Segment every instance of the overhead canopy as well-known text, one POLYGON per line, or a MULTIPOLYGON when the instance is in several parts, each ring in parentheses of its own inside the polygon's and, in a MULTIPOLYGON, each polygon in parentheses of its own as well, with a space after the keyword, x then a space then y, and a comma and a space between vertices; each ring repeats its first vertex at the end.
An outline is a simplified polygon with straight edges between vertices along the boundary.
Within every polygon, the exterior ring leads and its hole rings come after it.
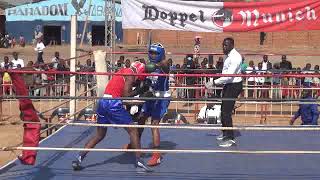
MULTIPOLYGON (((73 15, 78 14, 78 21, 85 21, 87 15, 89 14, 88 21, 105 21, 105 12, 104 14, 105 6, 105 0, 91 0, 91 6, 89 5, 90 1, 88 0, 46 0, 48 1, 37 2, 39 3, 27 4, 7 9, 6 10, 6 17, 8 22, 13 21, 33 21, 37 20, 48 21, 70 21, 70 16, 73 15)), ((116 21, 122 21, 122 14, 121 5, 117 2, 115 8, 116 21)))

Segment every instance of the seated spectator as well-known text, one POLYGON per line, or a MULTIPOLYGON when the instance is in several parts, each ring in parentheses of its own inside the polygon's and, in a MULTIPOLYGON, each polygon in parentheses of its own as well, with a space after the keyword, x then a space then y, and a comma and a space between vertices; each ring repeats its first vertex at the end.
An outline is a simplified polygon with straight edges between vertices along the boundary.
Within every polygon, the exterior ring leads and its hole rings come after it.
POLYGON ((302 98, 306 100, 301 102, 308 102, 310 103, 310 99, 312 103, 313 101, 314 103, 315 104, 300 104, 299 107, 298 111, 295 114, 290 121, 290 125, 293 125, 295 121, 298 117, 301 117, 302 122, 301 125, 318 125, 318 121, 319 115, 318 106, 315 100, 315 99, 312 98, 312 91, 310 90, 303 90, 302 94, 302 98))
POLYGON ((11 69, 12 67, 12 63, 9 62, 9 57, 8 56, 4 56, 4 63, 3 61, 0 65, 0 68, 5 69, 11 69))
POLYGON ((11 61, 12 65, 12 69, 17 69, 18 67, 19 64, 22 69, 24 66, 24 60, 20 59, 19 60, 18 53, 17 52, 13 52, 12 56, 13 54, 13 60, 11 61))

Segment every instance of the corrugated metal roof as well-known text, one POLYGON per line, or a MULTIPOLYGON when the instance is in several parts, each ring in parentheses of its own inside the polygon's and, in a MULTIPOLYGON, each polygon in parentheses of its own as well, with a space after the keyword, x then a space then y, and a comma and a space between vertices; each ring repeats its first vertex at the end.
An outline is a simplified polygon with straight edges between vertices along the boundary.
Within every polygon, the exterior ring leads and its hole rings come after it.
POLYGON ((35 1, 33 0, 0 0, 0 8, 3 9, 4 9, 20 5, 28 3, 31 3, 35 1))

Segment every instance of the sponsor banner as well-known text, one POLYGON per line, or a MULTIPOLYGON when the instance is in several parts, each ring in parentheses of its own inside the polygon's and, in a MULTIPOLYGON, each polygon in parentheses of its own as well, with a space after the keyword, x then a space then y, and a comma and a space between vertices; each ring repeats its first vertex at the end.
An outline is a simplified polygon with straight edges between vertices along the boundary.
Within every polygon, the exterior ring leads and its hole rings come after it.
MULTIPOLYGON (((83 22, 88 14, 88 20, 93 21, 105 21, 105 0, 92 0, 90 7, 90 0, 49 0, 45 1, 37 3, 23 5, 11 8, 5 10, 6 18, 7 21, 32 21, 36 20, 51 21, 70 21, 70 16, 73 15, 78 14, 78 20, 83 22)), ((122 19, 121 5, 117 3, 115 6, 116 21, 121 21, 122 19)))
POLYGON ((314 30, 320 30, 320 0, 272 0, 265 2, 224 2, 187 1, 165 0, 122 0, 123 20, 122 24, 124 29, 151 29, 174 30, 205 32, 230 32, 263 31, 267 32, 274 31, 291 31, 314 30))

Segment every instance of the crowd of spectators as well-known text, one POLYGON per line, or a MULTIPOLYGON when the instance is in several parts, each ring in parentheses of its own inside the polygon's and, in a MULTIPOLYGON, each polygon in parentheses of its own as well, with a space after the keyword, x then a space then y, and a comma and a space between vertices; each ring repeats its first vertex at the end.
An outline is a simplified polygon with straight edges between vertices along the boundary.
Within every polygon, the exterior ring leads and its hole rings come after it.
MULTIPOLYGON (((29 91, 29 95, 39 96, 43 96, 66 95, 68 92, 68 86, 69 88, 68 82, 69 76, 60 74, 49 74, 41 73, 37 74, 33 73, 23 73, 23 77, 26 85, 29 91)), ((46 71, 50 72, 63 71, 69 71, 69 64, 64 60, 59 58, 59 52, 54 53, 54 57, 50 63, 38 62, 34 63, 33 61, 27 61, 26 66, 23 59, 19 58, 19 54, 17 52, 13 52, 11 61, 8 56, 4 56, 0 68, 10 70, 10 69, 14 70, 35 71, 41 71, 45 72, 46 71)), ((5 72, 2 77, 3 94, 8 95, 12 95, 15 91, 12 85, 11 78, 9 73, 5 72)))
MULTIPOLYGON (((304 68, 294 68, 285 55, 281 56, 281 61, 273 64, 269 60, 268 56, 264 55, 261 61, 256 64, 252 61, 247 62, 243 56, 242 73, 252 75, 255 76, 245 78, 243 82, 246 88, 242 96, 250 98, 268 98, 270 97, 278 99, 285 98, 300 98, 301 94, 301 88, 313 88, 313 95, 317 97, 320 96, 320 82, 319 77, 280 77, 279 74, 302 74, 319 73, 319 65, 313 66, 308 62, 304 68), (272 77, 259 77, 258 74, 271 74, 275 75, 272 77)), ((25 83, 29 89, 31 95, 39 96, 66 95, 69 89, 69 76, 60 74, 24 74, 25 83)), ((173 59, 169 58, 170 67, 171 73, 196 74, 216 74, 222 72, 224 58, 219 56, 215 62, 212 58, 195 58, 191 55, 187 55, 184 59, 182 64, 174 63, 173 59)), ((55 52, 51 61, 46 64, 42 61, 34 63, 30 61, 25 65, 24 60, 20 58, 18 52, 13 52, 12 57, 4 56, 0 66, 3 69, 13 69, 18 70, 20 69, 34 71, 47 71, 51 72, 60 71, 70 71, 69 62, 60 58, 59 52, 55 52)), ((213 97, 220 97, 221 87, 217 87, 216 90, 208 91, 208 95, 201 87, 210 79, 205 77, 192 77, 184 78, 178 77, 170 80, 177 88, 177 95, 182 98, 198 98, 207 95, 213 97), (200 88, 182 88, 185 87, 197 86, 200 88)), ((94 75, 80 75, 76 77, 78 89, 82 88, 86 91, 88 96, 95 96, 94 86, 96 81, 94 75)), ((126 67, 130 67, 131 62, 138 61, 146 64, 146 59, 136 57, 129 59, 124 56, 120 56, 118 60, 113 63, 107 62, 107 67, 108 71, 116 71, 121 68, 126 67)), ((95 65, 91 59, 87 59, 85 64, 77 63, 76 70, 83 72, 95 72, 95 65)), ((15 91, 11 89, 11 81, 9 73, 4 73, 2 79, 3 90, 5 94, 11 94, 15 91)))
MULTIPOLYGON (((314 97, 320 96, 320 85, 320 81, 319 77, 305 77, 301 76, 297 77, 283 77, 278 75, 295 74, 302 74, 319 73, 319 65, 315 65, 313 69, 308 62, 304 68, 297 67, 293 67, 291 62, 288 60, 286 55, 282 55, 280 61, 273 63, 269 62, 269 55, 264 55, 261 61, 256 64, 252 61, 247 62, 243 55, 242 74, 250 74, 254 76, 250 77, 244 78, 245 91, 241 95, 248 98, 272 98, 276 99, 291 98, 301 98, 301 93, 303 88, 312 88, 314 97), (266 74, 273 74, 272 77, 260 77, 257 75, 264 75, 266 74)), ((216 74, 222 72, 224 57, 214 57, 218 59, 214 62, 211 58, 210 62, 207 57, 201 58, 195 58, 191 55, 187 55, 184 59, 182 64, 175 64, 173 59, 169 58, 170 67, 171 73, 198 74, 216 74)), ((184 98, 198 98, 206 95, 204 90, 193 88, 188 88, 188 87, 203 86, 210 79, 205 77, 198 78, 194 77, 182 78, 178 77, 170 80, 177 86, 180 87, 186 86, 187 88, 178 88, 177 91, 179 97, 184 98)), ((121 56, 114 66, 117 68, 125 67, 130 64, 130 60, 125 58, 124 56, 121 56)), ((220 97, 222 87, 218 87, 213 91, 208 93, 207 96, 216 97, 220 97)), ((134 61, 138 60, 142 62, 146 60, 136 57, 132 60, 134 61)))

